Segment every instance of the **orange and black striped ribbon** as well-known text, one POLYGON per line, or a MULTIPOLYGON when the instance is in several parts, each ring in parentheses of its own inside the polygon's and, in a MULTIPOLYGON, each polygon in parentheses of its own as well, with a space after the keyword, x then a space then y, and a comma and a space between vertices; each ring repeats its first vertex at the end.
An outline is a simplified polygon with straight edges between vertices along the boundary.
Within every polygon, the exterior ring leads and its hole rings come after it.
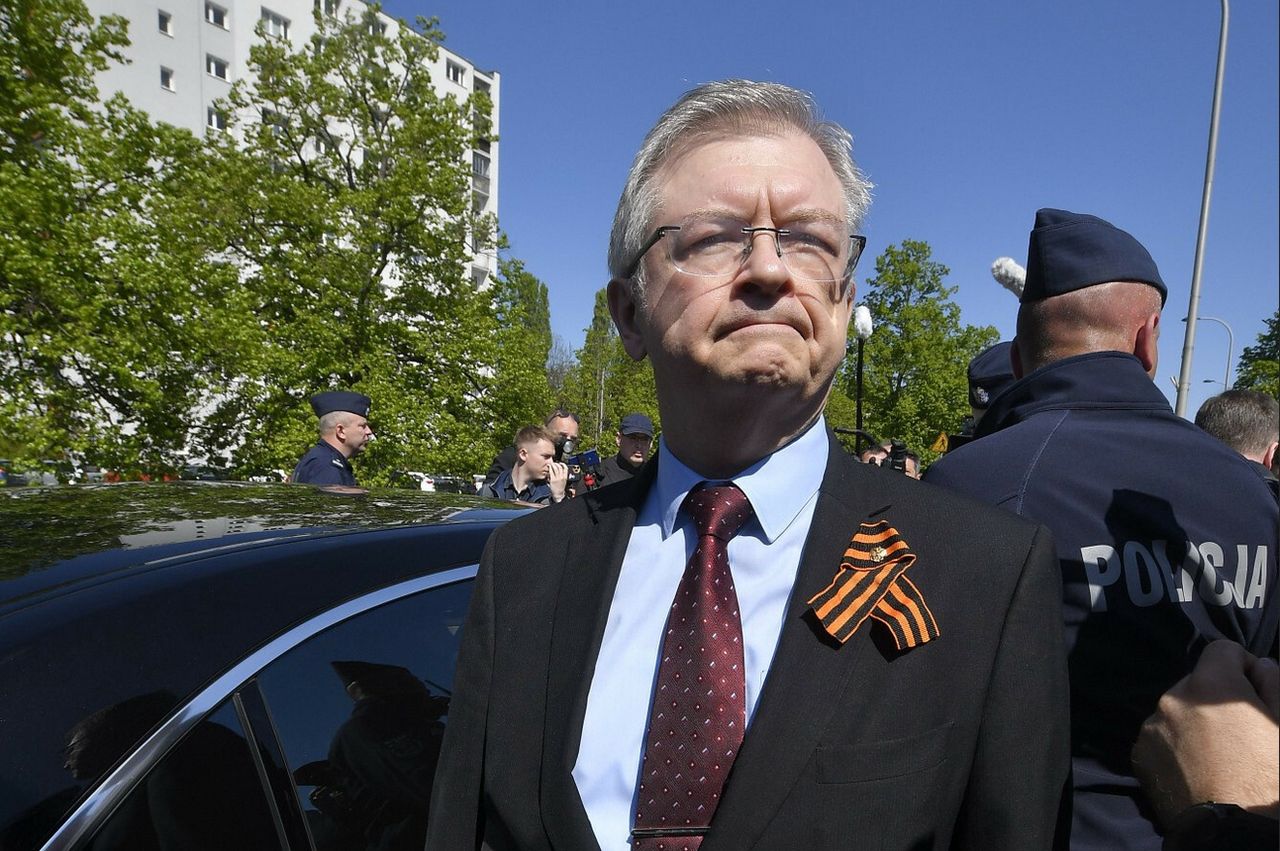
POLYGON ((872 523, 863 523, 852 539, 842 558, 839 571, 828 586, 807 602, 827 632, 842 643, 846 642, 869 616, 888 627, 898 650, 915 647, 940 636, 939 629, 919 590, 904 574, 917 558, 898 532, 885 519, 872 523))

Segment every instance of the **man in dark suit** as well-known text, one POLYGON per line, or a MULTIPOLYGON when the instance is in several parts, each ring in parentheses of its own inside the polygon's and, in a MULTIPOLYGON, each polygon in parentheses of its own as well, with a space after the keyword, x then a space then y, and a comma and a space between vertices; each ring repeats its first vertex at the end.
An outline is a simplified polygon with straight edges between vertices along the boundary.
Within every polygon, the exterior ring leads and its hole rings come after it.
POLYGON ((775 84, 729 81, 694 88, 665 114, 643 143, 618 207, 610 253, 609 306, 628 354, 653 362, 663 429, 659 456, 633 479, 514 521, 494 534, 483 558, 462 643, 426 844, 432 849, 1043 849, 1053 847, 1068 773, 1066 687, 1053 544, 1041 527, 858 464, 835 444, 821 413, 842 354, 853 301, 852 274, 865 240, 855 234, 869 199, 869 185, 852 161, 849 133, 820 119, 809 95, 775 84))

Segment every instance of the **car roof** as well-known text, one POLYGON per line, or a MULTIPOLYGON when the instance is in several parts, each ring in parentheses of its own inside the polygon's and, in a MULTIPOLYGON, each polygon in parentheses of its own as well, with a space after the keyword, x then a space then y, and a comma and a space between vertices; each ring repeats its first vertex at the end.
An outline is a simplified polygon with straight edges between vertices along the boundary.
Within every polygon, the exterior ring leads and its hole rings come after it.
MULTIPOLYGON (((273 637, 336 606, 382 589, 399 588, 420 578, 460 581, 475 565, 491 529, 522 511, 467 495, 377 491, 327 490, 307 485, 253 484, 183 481, 0 491, 0 679, 15 687, 0 690, 0 714, 11 754, 0 777, 0 841, 30 817, 38 820, 70 781, 62 767, 66 732, 88 715, 143 694, 161 694, 174 709, 273 637)), ((58 811, 93 787, 95 780, 55 807, 58 811)))
POLYGON ((191 558, 230 547, 244 547, 275 540, 417 524, 492 522, 514 516, 511 506, 466 495, 402 490, 371 490, 272 483, 179 481, 159 483, 139 482, 0 490, 0 612, 11 602, 87 580, 115 577, 164 559, 191 558))

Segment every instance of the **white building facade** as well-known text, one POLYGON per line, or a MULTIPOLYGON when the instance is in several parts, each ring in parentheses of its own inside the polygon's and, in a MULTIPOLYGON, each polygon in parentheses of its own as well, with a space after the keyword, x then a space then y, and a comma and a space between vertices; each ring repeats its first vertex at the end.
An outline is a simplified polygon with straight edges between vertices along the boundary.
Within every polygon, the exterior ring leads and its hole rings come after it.
MULTIPOLYGON (((130 45, 125 51, 129 64, 114 64, 99 75, 98 82, 103 98, 120 91, 153 118, 200 134, 225 129, 225 122, 213 104, 229 95, 232 83, 250 74, 248 63, 250 47, 259 38, 255 32, 260 20, 269 35, 287 39, 297 48, 306 44, 315 31, 313 12, 322 8, 324 14, 361 17, 368 8, 359 0, 109 0, 85 0, 90 12, 97 17, 114 13, 128 19, 130 45)), ((463 57, 441 46, 429 72, 438 95, 464 99, 476 91, 487 92, 493 104, 492 121, 493 136, 498 134, 501 96, 499 72, 482 70, 463 57)), ((490 141, 471 152, 473 210, 496 216, 498 208, 499 142, 490 141)), ((497 270, 497 251, 488 248, 474 253, 471 272, 472 280, 482 288, 497 270)), ((379 12, 379 21, 389 37, 414 36, 408 26, 379 12)))

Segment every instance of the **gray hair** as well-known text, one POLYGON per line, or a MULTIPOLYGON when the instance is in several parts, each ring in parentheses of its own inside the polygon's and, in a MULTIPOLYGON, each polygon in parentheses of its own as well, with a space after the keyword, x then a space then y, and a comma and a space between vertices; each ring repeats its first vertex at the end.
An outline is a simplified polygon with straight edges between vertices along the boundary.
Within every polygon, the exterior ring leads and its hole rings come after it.
POLYGON ((325 414, 319 418, 318 429, 319 434, 322 438, 330 434, 334 433, 339 425, 347 426, 354 416, 352 413, 343 411, 332 411, 325 414))
MULTIPOLYGON (((651 234, 653 214, 659 200, 659 189, 652 183, 656 173, 671 157, 700 138, 722 130, 745 135, 798 131, 812 139, 822 151, 844 189, 846 223, 852 233, 858 229, 869 205, 871 185, 852 159, 852 137, 842 126, 821 119, 817 105, 809 93, 781 84, 736 79, 705 83, 685 93, 659 120, 646 136, 629 172, 614 218, 608 256, 610 277, 619 280, 651 234)), ((643 263, 632 277, 638 299, 643 306, 643 263)))
POLYGON ((1201 406, 1195 417, 1196 425, 1244 456, 1262 456, 1280 432, 1280 402, 1264 392, 1241 389, 1232 389, 1209 399, 1201 406))

